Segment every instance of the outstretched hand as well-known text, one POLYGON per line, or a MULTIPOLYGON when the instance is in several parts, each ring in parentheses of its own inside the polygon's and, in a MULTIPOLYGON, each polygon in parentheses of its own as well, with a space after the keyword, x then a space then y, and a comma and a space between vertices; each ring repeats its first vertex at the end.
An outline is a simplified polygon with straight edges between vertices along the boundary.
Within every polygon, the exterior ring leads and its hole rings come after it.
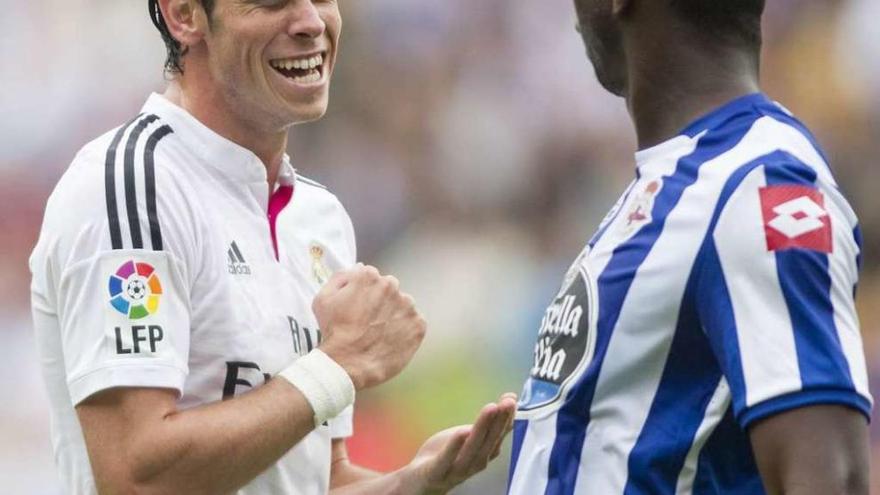
POLYGON ((516 406, 516 394, 508 393, 501 396, 497 403, 490 403, 483 407, 473 425, 458 426, 440 432, 434 435, 425 442, 408 467, 410 476, 405 483, 403 494, 444 494, 457 485, 486 468, 489 462, 499 455, 503 440, 512 427, 516 406))

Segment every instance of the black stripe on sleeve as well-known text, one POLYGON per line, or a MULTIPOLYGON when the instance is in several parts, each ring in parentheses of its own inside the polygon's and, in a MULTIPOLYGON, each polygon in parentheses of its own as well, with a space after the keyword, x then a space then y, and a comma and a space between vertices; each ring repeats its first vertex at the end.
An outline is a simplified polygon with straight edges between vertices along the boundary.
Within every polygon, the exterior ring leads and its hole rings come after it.
POLYGON ((154 115, 148 115, 146 118, 142 119, 129 135, 125 150, 124 163, 124 175, 125 185, 126 207, 133 249, 143 249, 143 244, 137 202, 134 163, 135 151, 139 137, 147 126, 159 118, 154 115))
POLYGON ((111 246, 113 250, 122 249, 122 238, 116 199, 115 174, 116 157, 118 146, 123 136, 130 125, 140 118, 143 114, 139 114, 138 116, 120 127, 111 142, 106 154, 105 163, 105 196, 111 242, 111 246))
POLYGON ((155 162, 154 155, 157 144, 166 136, 174 132, 168 125, 164 125, 156 130, 149 138, 145 146, 144 156, 145 170, 145 182, 146 202, 152 245, 152 249, 156 251, 163 251, 163 242, 160 225, 157 214, 156 186, 155 175, 155 162))

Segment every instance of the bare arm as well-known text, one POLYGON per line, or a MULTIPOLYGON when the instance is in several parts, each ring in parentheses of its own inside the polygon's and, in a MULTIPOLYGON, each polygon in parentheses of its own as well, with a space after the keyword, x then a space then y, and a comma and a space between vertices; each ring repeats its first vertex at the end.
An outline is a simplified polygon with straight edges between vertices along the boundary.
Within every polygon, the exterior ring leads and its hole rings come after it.
POLYGON ((170 390, 116 388, 97 394, 80 404, 77 409, 99 491, 103 493, 226 493, 242 486, 266 469, 314 428, 311 407, 299 391, 283 380, 276 379, 253 391, 233 399, 183 411, 176 411, 176 393, 170 390))
MULTIPOLYGON (((102 391, 76 406, 96 482, 101 493, 158 493, 215 494, 235 491, 270 466, 315 427, 315 412, 305 396, 285 379, 276 377, 263 386, 239 397, 183 411, 176 410, 176 392, 160 389, 119 388, 102 391)), ((399 292, 397 279, 382 276, 372 267, 360 267, 333 276, 315 300, 314 311, 327 336, 320 349, 347 371, 358 390, 379 384, 394 376, 408 363, 424 336, 424 322, 414 308, 411 298, 399 292)))
POLYGON ((823 405, 792 410, 760 421, 750 428, 749 433, 758 466, 768 495, 868 495, 869 463, 868 434, 865 418, 859 413, 843 406, 823 405))

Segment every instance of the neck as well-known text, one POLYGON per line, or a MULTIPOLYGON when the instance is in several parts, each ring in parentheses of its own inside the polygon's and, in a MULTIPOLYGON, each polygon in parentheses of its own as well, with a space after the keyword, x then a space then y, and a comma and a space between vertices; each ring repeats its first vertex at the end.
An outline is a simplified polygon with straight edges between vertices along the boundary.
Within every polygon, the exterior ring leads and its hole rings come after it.
POLYGON ((288 136, 286 130, 276 131, 268 131, 260 128, 237 116, 235 109, 231 108, 224 96, 210 84, 206 84, 197 77, 198 71, 193 70, 173 80, 163 95, 170 101, 181 107, 206 126, 221 136, 253 152, 262 162, 266 168, 269 191, 273 192, 286 149, 288 136))
POLYGON ((652 50, 643 52, 649 54, 645 58, 633 61, 628 68, 630 85, 627 92, 627 105, 636 128, 639 149, 645 149, 674 137, 691 122, 738 97, 759 91, 757 58, 740 49, 731 48, 708 50, 704 48, 693 48, 696 44, 691 39, 689 43, 654 44, 652 50))

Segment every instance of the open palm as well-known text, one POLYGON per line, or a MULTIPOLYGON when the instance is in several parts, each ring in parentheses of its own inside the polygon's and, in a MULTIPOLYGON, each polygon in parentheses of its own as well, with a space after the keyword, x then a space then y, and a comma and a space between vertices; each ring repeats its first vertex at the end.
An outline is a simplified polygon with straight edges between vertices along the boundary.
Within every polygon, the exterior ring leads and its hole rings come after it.
POLYGON ((444 430, 432 436, 423 444, 410 465, 415 476, 414 482, 407 493, 420 494, 444 494, 457 485, 486 468, 489 462, 498 456, 503 439, 510 430, 516 407, 516 396, 512 394, 505 394, 495 403, 488 404, 482 409, 473 425, 458 426, 444 430))

